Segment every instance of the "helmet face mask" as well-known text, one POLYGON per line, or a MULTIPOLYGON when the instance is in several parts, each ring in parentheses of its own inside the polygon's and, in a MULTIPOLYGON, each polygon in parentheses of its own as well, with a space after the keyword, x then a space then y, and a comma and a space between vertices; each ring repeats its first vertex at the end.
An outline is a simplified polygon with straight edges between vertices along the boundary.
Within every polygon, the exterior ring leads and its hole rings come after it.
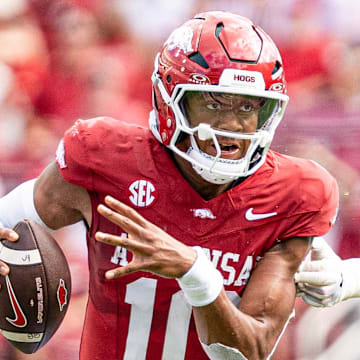
POLYGON ((155 60, 155 69, 152 77, 153 83, 154 105, 151 128, 158 140, 193 165, 194 170, 210 183, 223 184, 253 173, 264 163, 269 146, 286 107, 289 98, 285 95, 286 86, 279 52, 269 37, 247 19, 230 13, 220 12, 211 12, 201 14, 174 31, 155 60), (184 139, 184 133, 188 139, 186 149, 177 145, 184 139))

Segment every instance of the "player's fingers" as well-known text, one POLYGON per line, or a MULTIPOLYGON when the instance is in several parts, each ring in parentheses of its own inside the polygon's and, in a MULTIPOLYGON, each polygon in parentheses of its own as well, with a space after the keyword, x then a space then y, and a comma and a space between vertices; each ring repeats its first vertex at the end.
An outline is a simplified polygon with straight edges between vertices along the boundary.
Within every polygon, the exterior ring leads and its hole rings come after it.
POLYGON ((120 201, 109 195, 105 197, 105 203, 117 212, 127 217, 135 222, 141 226, 144 227, 147 225, 148 221, 139 214, 136 210, 120 201))
POLYGON ((316 272, 297 272, 299 273, 295 273, 294 277, 296 283, 308 283, 312 285, 319 286, 324 286, 336 284, 338 280, 337 275, 333 273, 321 272, 322 273, 316 272))
POLYGON ((110 245, 116 246, 120 246, 127 249, 132 250, 138 249, 142 245, 133 239, 129 239, 129 237, 118 236, 111 234, 100 232, 96 232, 95 237, 96 240, 110 245))
POLYGON ((129 218, 120 214, 113 210, 102 204, 100 204, 97 209, 99 213, 113 223, 119 226, 125 231, 128 233, 131 233, 140 234, 142 230, 142 227, 129 218))
POLYGON ((322 307, 327 306, 323 304, 321 300, 317 299, 310 295, 306 294, 302 296, 303 301, 304 301, 308 304, 314 307, 322 307))
POLYGON ((298 272, 326 272, 328 268, 329 269, 333 268, 334 267, 334 263, 330 260, 316 260, 312 261, 303 261, 299 268, 298 272))
POLYGON ((10 270, 8 266, 4 262, 0 261, 0 275, 5 276, 7 276, 8 275, 10 270))
POLYGON ((133 273, 141 269, 137 266, 132 262, 131 261, 128 265, 109 270, 105 274, 106 279, 110 279, 109 280, 121 277, 121 276, 133 273))
POLYGON ((318 299, 323 300, 333 296, 337 289, 336 285, 325 286, 321 287, 315 287, 307 284, 299 283, 298 286, 299 290, 306 294, 310 295, 315 298, 318 299))
POLYGON ((13 230, 12 229, 4 228, 0 228, 0 237, 1 239, 5 239, 11 241, 17 241, 19 238, 18 234, 13 230))
MULTIPOLYGON (((13 242, 18 240, 19 238, 18 234, 16 232, 11 229, 5 228, 0 228, 0 238, 3 240, 8 240, 13 242)), ((1 261, 0 262, 0 275, 4 276, 8 275, 10 270, 7 264, 1 261)), ((1 247, 3 245, 1 244, 0 244, 1 247)))
POLYGON ((339 302, 339 298, 335 297, 328 297, 324 299, 317 299, 314 297, 308 294, 305 294, 302 298, 305 302, 312 306, 317 307, 329 307, 333 306, 339 302))

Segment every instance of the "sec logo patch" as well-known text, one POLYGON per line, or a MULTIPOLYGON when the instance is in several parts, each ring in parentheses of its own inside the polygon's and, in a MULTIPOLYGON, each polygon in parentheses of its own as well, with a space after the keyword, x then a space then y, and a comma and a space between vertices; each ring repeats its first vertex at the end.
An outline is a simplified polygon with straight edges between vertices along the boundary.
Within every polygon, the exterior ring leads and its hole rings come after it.
POLYGON ((132 204, 137 207, 148 207, 154 204, 157 198, 158 193, 154 185, 150 180, 140 179, 133 182, 129 185, 128 192, 129 199, 132 204))

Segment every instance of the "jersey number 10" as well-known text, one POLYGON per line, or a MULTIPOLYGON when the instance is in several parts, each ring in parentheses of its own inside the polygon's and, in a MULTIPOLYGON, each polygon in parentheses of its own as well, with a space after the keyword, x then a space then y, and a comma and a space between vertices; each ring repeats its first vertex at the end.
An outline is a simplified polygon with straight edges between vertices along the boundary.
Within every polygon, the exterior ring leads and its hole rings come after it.
MULTIPOLYGON (((125 302, 131 305, 131 309, 129 327, 124 358, 124 360, 145 360, 152 321, 155 299, 157 280, 149 278, 140 278, 126 286, 125 302)), ((191 319, 192 307, 187 303, 181 290, 172 295, 167 322, 165 337, 162 355, 162 360, 183 360, 185 356, 190 320, 191 319)), ((234 291, 226 291, 229 297, 237 306, 240 300, 239 295, 234 291)))

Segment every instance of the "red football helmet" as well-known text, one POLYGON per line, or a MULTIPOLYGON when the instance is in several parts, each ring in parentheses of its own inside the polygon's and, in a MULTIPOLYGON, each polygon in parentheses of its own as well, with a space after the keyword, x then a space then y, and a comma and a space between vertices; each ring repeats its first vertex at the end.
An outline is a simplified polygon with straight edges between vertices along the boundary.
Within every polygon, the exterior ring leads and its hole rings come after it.
POLYGON ((278 49, 268 35, 248 19, 229 12, 214 11, 199 14, 173 31, 155 60, 155 69, 152 77, 153 87, 153 110, 150 116, 150 126, 157 139, 173 151, 192 163, 195 170, 207 181, 218 184, 226 183, 255 172, 264 162, 276 128, 281 120, 288 100, 282 62, 278 49), (258 116, 257 131, 250 133, 243 133, 223 131, 211 127, 206 124, 191 125, 183 105, 183 100, 186 94, 197 92, 214 96, 221 94, 225 97, 240 95, 263 100, 258 116), (221 148, 218 141, 219 137, 251 140, 246 155, 239 160, 222 159, 221 148), (201 151, 197 145, 196 136, 200 139, 212 139, 217 152, 215 157, 201 151), (176 145, 185 133, 190 136, 191 145, 186 152, 180 150, 176 145))

